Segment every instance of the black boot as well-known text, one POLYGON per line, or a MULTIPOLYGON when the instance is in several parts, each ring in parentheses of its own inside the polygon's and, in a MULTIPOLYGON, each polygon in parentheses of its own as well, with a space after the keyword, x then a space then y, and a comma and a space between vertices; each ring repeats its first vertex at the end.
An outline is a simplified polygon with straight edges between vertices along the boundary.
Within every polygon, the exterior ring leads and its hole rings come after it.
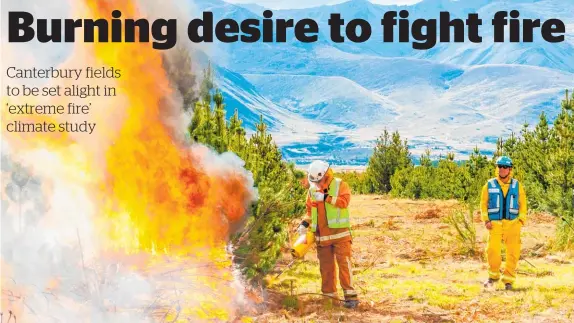
POLYGON ((344 307, 349 309, 353 309, 357 307, 359 302, 358 300, 345 300, 344 303, 344 307))
POLYGON ((493 285, 497 281, 491 278, 488 279, 488 280, 483 283, 485 284, 483 284, 485 288, 489 288, 494 286, 493 285))

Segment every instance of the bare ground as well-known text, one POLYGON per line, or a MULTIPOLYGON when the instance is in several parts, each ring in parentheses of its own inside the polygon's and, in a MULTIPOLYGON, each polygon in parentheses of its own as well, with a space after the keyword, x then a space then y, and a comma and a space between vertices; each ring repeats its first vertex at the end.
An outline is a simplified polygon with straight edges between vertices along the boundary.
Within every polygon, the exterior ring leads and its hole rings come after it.
MULTIPOLYGON (((495 290, 485 291, 481 284, 487 277, 487 267, 483 255, 488 230, 480 223, 477 211, 473 216, 477 242, 462 243, 456 230, 446 220, 450 214, 462 208, 456 201, 422 201, 398 200, 380 196, 355 196, 352 201, 354 282, 362 300, 358 309, 352 310, 344 309, 339 302, 315 294, 320 292, 320 278, 317 258, 314 249, 277 279, 271 279, 264 299, 265 309, 253 321, 260 322, 574 322, 574 258, 572 253, 557 253, 552 251, 552 241, 555 231, 554 217, 542 214, 532 214, 522 233, 523 250, 514 291, 505 291, 500 283, 495 290)), ((286 253, 271 278, 284 269, 292 257, 286 253)))

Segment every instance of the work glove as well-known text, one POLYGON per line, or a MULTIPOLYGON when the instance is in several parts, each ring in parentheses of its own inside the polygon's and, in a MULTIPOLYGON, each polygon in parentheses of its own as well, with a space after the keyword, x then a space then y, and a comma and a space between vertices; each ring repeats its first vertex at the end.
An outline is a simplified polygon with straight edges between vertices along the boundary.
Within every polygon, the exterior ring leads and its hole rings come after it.
POLYGON ((325 201, 325 200, 327 196, 327 194, 320 192, 315 192, 314 195, 314 199, 319 202, 325 201))

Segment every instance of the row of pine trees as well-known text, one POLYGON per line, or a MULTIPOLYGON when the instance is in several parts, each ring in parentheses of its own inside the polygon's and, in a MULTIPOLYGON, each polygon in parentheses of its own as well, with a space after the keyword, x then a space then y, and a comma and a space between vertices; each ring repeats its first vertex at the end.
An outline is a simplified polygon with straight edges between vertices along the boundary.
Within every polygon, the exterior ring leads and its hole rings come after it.
POLYGON ((304 211, 306 190, 302 184, 304 173, 295 169, 295 165, 284 161, 280 150, 274 142, 262 117, 252 135, 248 136, 236 109, 233 116, 227 120, 223 94, 215 85, 213 79, 214 75, 210 66, 206 68, 200 88, 199 98, 192 107, 193 116, 187 131, 192 140, 209 146, 220 153, 233 152, 245 162, 245 168, 253 174, 254 183, 257 188, 259 199, 252 207, 251 214, 244 230, 232 238, 236 262, 249 280, 261 278, 272 269, 281 253, 282 246, 288 239, 288 225, 293 218, 301 215, 304 211))
POLYGON ((488 179, 495 175, 494 161, 498 156, 506 155, 512 158, 515 165, 513 175, 523 183, 527 193, 529 209, 551 213, 560 219, 558 229, 557 248, 574 248, 574 92, 571 96, 566 90, 566 96, 561 105, 561 110, 554 122, 550 124, 545 114, 541 113, 538 123, 532 128, 525 124, 519 135, 513 134, 507 139, 499 138, 496 150, 491 158, 482 154, 477 147, 469 155, 469 159, 462 162, 455 161, 455 155, 450 153, 435 160, 431 159, 431 151, 427 150, 418 160, 420 165, 415 165, 406 140, 402 140, 398 131, 390 134, 387 130, 379 137, 364 173, 348 173, 342 175, 351 185, 355 193, 363 193, 390 194, 391 196, 414 199, 457 199, 463 201, 476 209, 479 202, 481 189, 488 179))

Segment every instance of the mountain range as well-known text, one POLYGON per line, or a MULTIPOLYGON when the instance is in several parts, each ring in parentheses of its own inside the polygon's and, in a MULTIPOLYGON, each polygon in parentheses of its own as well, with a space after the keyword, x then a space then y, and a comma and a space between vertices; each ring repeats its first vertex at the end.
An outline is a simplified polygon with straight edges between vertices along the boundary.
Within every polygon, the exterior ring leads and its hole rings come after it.
MULTIPOLYGON (((247 128, 251 131, 262 114, 286 159, 303 165, 319 157, 340 165, 364 165, 371 153, 374 141, 384 129, 401 132, 415 156, 428 148, 436 155, 453 151, 460 160, 477 145, 484 154, 492 152, 498 137, 519 131, 525 123, 534 124, 543 110, 552 119, 559 111, 559 105, 565 89, 574 88, 574 15, 568 14, 574 6, 574 0, 497 0, 425 0, 410 6, 385 6, 373 4, 365 0, 352 0, 341 4, 294 10, 273 10, 273 18, 301 20, 309 17, 319 24, 319 41, 312 43, 302 43, 290 36, 285 43, 213 43, 208 55, 216 68, 218 84, 225 94, 227 106, 238 108, 247 128), (478 13, 483 22, 480 27, 481 43, 438 43, 430 50, 413 49, 412 43, 383 42, 380 21, 386 11, 408 10, 411 23, 416 18, 437 19, 441 11, 448 11, 452 18, 466 19, 468 13, 478 13), (548 20, 552 18, 560 19, 567 25, 566 40, 558 44, 543 41, 537 28, 533 43, 494 43, 490 21, 496 11, 519 10, 521 18, 548 20), (346 22, 357 17, 369 21, 373 31, 371 38, 363 43, 336 43, 330 40, 328 20, 332 13, 339 13, 346 22)), ((219 0, 194 0, 197 10, 213 12, 215 22, 227 17, 239 21, 251 18, 262 19, 263 7, 256 5, 235 5, 219 0)))

